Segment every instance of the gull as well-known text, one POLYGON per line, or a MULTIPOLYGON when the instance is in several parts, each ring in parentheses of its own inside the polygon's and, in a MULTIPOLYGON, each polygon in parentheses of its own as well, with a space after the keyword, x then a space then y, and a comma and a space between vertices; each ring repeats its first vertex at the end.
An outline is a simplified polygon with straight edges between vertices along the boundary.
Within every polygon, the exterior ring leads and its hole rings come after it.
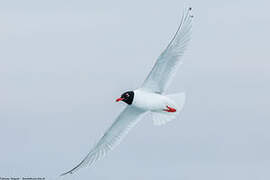
POLYGON ((92 165, 97 161, 101 159, 110 151, 114 149, 135 125, 139 122, 141 118, 146 112, 150 112, 152 115, 154 125, 163 125, 176 118, 183 108, 185 100, 185 93, 180 93, 164 95, 164 93, 175 74, 178 68, 181 63, 181 59, 191 38, 192 21, 191 8, 186 8, 183 13, 180 25, 172 39, 168 45, 158 58, 155 64, 140 88, 123 93, 116 101, 126 103, 127 105, 97 143, 90 151, 84 159, 76 166, 70 170, 60 175, 61 176, 74 173, 81 168, 92 165))

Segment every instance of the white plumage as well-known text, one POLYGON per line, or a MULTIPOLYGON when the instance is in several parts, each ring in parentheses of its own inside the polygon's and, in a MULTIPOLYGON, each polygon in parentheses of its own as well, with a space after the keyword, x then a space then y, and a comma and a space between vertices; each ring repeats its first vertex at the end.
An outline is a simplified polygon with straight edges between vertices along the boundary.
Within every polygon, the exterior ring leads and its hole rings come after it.
POLYGON ((146 111, 137 108, 128 106, 119 115, 111 126, 106 132, 100 140, 94 147, 80 163, 75 167, 69 171, 65 173, 61 174, 61 176, 65 175, 70 173, 71 174, 79 169, 88 165, 91 165, 96 161, 100 159, 106 155, 109 151, 113 150, 115 146, 117 146, 126 135, 132 127, 136 125, 136 124, 140 119, 139 117, 146 111))
POLYGON ((160 94, 148 92, 149 91, 145 91, 142 89, 138 89, 133 92, 135 93, 134 98, 132 105, 139 108, 144 110, 148 110, 154 112, 165 112, 162 110, 166 109, 166 106, 168 106, 172 108, 177 108, 177 105, 175 101, 166 96, 160 94))
POLYGON ((169 44, 159 57, 156 62, 153 68, 147 77, 142 86, 145 90, 152 92, 159 93, 163 93, 168 86, 171 80, 175 74, 179 66, 179 65, 181 58, 179 58, 183 55, 186 48, 191 38, 192 19, 193 17, 191 14, 191 8, 188 8, 184 10, 181 22, 179 27, 173 38, 169 44))

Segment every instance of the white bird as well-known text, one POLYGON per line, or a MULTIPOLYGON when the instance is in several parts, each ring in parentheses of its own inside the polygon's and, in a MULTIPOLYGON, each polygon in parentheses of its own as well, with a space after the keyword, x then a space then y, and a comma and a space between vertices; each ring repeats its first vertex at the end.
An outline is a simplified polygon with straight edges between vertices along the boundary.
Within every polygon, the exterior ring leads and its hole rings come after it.
POLYGON ((134 126, 139 122, 142 115, 146 112, 150 111, 153 117, 153 121, 155 125, 162 125, 176 118, 179 113, 182 109, 185 101, 185 94, 181 93, 169 95, 163 95, 164 92, 179 66, 181 57, 182 56, 191 37, 192 18, 191 11, 191 7, 184 10, 180 25, 177 30, 173 38, 157 60, 154 66, 141 87, 141 88, 123 93, 116 101, 122 101, 128 104, 126 108, 119 115, 111 126, 105 133, 99 141, 79 164, 69 171, 62 174, 61 175, 71 174, 81 168, 90 165, 104 157, 108 152, 115 148, 134 126))

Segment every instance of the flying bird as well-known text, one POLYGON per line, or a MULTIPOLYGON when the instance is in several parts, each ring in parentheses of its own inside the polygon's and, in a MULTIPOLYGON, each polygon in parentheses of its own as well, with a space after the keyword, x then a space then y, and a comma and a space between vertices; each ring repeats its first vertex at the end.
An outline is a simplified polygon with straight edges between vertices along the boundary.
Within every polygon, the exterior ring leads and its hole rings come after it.
POLYGON ((183 93, 164 95, 164 92, 167 88, 171 80, 175 74, 181 62, 181 58, 191 38, 192 19, 191 8, 186 8, 183 13, 180 25, 172 39, 166 48, 158 58, 155 64, 140 88, 123 93, 116 101, 126 103, 127 105, 123 111, 118 116, 114 122, 97 143, 80 163, 72 169, 60 175, 71 174, 83 167, 92 165, 97 161, 104 157, 107 153, 115 148, 128 133, 140 120, 143 114, 150 112, 153 118, 153 123, 156 125, 162 125, 176 118, 182 109, 185 101, 185 94, 183 93))

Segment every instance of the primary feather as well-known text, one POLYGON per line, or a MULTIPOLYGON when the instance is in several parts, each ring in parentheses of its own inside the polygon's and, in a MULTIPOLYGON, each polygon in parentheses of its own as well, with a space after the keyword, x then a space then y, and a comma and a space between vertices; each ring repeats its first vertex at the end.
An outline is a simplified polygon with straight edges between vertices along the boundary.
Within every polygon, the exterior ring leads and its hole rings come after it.
POLYGON ((140 119, 140 117, 145 111, 142 110, 137 108, 128 106, 122 112, 111 126, 106 132, 100 140, 88 154, 78 165, 69 171, 68 171, 60 175, 62 176, 67 174, 71 174, 79 169, 88 165, 92 165, 94 163, 98 160, 102 158, 110 151, 120 143, 121 141, 128 133, 137 123, 140 119))
POLYGON ((182 54, 183 55, 186 48, 191 38, 192 19, 193 17, 191 14, 191 8, 189 8, 184 11, 181 21, 180 25, 178 29, 173 38, 167 47, 162 53, 157 60, 154 66, 144 82, 142 86, 142 88, 148 91, 158 93, 163 93, 169 84, 170 81, 175 74, 176 71, 179 65, 182 54))

